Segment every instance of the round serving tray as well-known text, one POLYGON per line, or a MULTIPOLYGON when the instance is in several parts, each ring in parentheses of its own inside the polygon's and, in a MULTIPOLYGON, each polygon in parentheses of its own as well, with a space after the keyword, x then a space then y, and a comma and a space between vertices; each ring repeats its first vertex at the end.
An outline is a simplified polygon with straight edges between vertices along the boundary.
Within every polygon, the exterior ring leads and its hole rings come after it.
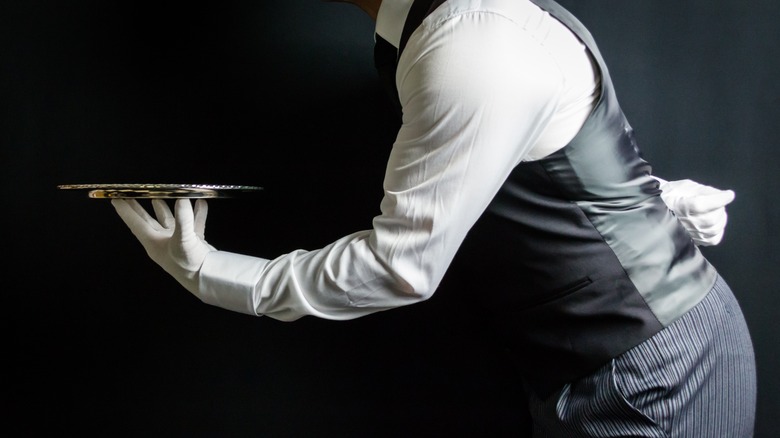
POLYGON ((249 194, 257 193, 263 189, 257 186, 235 185, 191 184, 149 184, 138 183, 134 184, 69 184, 57 185, 58 189, 67 190, 79 190, 87 192, 88 197, 98 199, 117 198, 175 199, 180 198, 229 198, 249 194))

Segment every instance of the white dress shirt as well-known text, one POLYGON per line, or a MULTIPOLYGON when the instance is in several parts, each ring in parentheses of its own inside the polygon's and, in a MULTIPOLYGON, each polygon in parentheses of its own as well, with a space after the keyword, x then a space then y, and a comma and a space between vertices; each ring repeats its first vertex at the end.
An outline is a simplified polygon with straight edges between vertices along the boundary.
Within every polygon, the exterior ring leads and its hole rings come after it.
MULTIPOLYGON (((539 159, 566 145, 573 138, 594 106, 599 90, 599 78, 585 46, 563 25, 527 0, 449 0, 427 17, 410 38, 399 62, 396 79, 403 110, 402 124, 388 160, 380 215, 374 218, 371 229, 355 232, 319 249, 294 251, 271 260, 217 250, 208 254, 200 271, 200 300, 234 311, 289 321, 308 315, 331 319, 349 319, 425 300, 433 294, 466 235, 512 170, 520 161, 539 159)), ((377 16, 376 33, 397 47, 411 0, 384 0, 377 16)))

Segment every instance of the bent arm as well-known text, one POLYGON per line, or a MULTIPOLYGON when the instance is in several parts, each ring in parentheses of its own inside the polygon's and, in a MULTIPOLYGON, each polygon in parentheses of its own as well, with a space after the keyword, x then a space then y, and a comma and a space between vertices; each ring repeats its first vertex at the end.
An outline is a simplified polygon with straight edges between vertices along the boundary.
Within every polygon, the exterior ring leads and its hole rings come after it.
POLYGON ((494 14, 476 15, 446 22, 413 36, 402 58, 397 77, 405 117, 387 163, 380 215, 373 219, 372 229, 346 236, 325 247, 310 251, 298 250, 270 260, 223 252, 209 253, 201 270, 201 299, 206 302, 240 312, 290 321, 307 315, 330 319, 348 319, 425 300, 435 292, 460 244, 515 165, 526 155, 555 111, 562 81, 557 67, 541 46, 511 21, 494 14))

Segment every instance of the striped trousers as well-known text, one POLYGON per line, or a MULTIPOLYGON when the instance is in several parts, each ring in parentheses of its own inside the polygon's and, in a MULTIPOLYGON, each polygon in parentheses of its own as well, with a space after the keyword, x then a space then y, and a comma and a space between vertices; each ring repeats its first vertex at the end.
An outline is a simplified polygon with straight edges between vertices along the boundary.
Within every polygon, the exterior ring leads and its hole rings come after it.
POLYGON ((752 342, 740 307, 727 283, 720 277, 706 298, 680 319, 650 339, 613 360, 589 376, 567 385, 551 397, 541 400, 530 394, 529 406, 533 422, 533 437, 665 437, 740 438, 752 436, 755 421, 756 381, 755 361, 752 342))

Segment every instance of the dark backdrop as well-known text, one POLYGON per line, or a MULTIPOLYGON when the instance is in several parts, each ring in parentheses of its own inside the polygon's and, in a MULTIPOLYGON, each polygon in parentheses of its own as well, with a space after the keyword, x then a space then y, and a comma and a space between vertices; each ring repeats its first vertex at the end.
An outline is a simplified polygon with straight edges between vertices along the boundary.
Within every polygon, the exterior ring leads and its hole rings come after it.
MULTIPOLYGON (((56 189, 57 183, 170 182, 264 185, 265 192, 252 200, 212 200, 206 238, 219 249, 267 257, 298 248, 317 248, 351 231, 367 228, 378 210, 384 161, 392 143, 394 126, 372 66, 372 22, 354 7, 308 0, 214 2, 207 4, 168 2, 19 0, 0 4, 0 181, 6 197, 2 200, 5 359, 4 390, 6 424, 21 437, 40 431, 113 436, 418 436, 432 434, 503 436, 516 432, 522 413, 518 385, 498 352, 480 339, 480 318, 438 296, 426 303, 343 323, 306 318, 291 324, 236 314, 201 304, 152 263, 107 202, 56 189)), ((590 27, 609 63, 621 102, 657 175, 670 179, 688 178, 737 192, 723 244, 703 250, 735 289, 754 337, 759 372, 757 437, 779 436, 780 401, 778 344, 774 328, 780 303, 778 263, 773 249, 780 213, 777 203, 778 76, 780 3, 773 0, 675 1, 571 0, 564 2, 590 27)))

